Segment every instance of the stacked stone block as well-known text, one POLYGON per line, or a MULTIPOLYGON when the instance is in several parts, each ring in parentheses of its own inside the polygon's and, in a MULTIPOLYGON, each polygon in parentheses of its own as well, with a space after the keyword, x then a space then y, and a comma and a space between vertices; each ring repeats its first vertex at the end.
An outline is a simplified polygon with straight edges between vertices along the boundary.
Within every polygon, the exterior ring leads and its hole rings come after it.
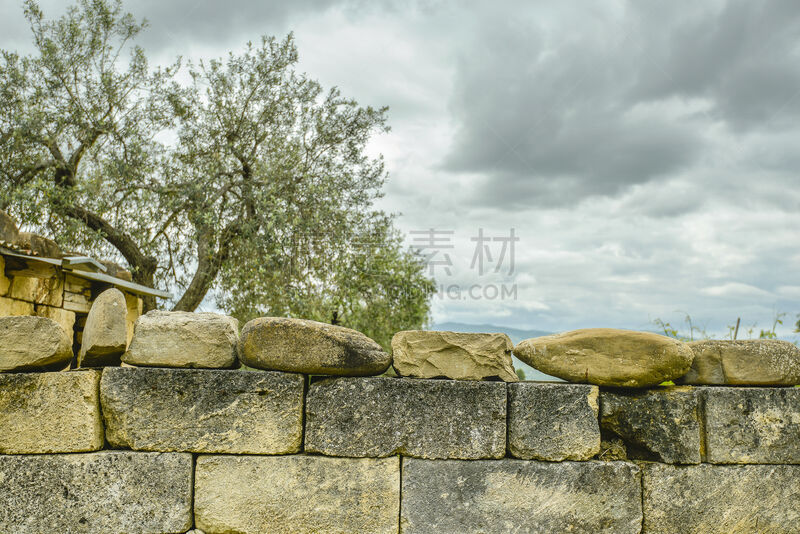
MULTIPOLYGON (((279 328, 313 354, 282 362, 288 351, 251 343, 249 362, 269 369, 236 369, 244 344, 225 317, 159 313, 141 321, 123 367, 57 372, 0 373, 0 533, 289 533, 528 533, 795 532, 800 521, 800 388, 681 386, 632 389, 583 384, 492 381, 476 378, 462 380, 340 375, 377 373, 392 361, 360 334, 327 325, 308 335, 315 325, 284 320, 260 321, 264 328, 279 328), (602 439, 620 442, 622 460, 605 461, 602 439), (176 357, 158 356, 159 346, 176 357)), ((250 339, 279 339, 250 325, 250 339)), ((470 374, 437 359, 437 367, 470 374)))

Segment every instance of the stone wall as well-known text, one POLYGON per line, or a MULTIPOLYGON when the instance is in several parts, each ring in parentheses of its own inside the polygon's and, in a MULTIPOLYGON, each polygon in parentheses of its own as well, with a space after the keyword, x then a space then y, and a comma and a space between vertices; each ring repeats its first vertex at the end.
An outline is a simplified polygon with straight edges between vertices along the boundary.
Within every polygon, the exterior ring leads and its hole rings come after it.
MULTIPOLYGON (((800 532, 800 389, 793 387, 739 387, 683 386, 625 389, 585 384, 401 378, 390 376, 319 376, 276 370, 174 368, 162 362, 152 366, 128 366, 66 371, 0 374, 0 534, 51 533, 251 533, 673 533, 800 532)), ((197 356, 190 360, 229 366, 231 350, 243 352, 227 329, 203 339, 203 329, 181 314, 171 324, 158 313, 138 324, 133 345, 122 361, 138 361, 156 317, 161 350, 197 356)), ((335 352, 330 335, 315 342, 282 329, 289 348, 301 345, 311 359, 323 351, 330 360, 335 352)))
MULTIPOLYGON (((110 287, 108 283, 94 282, 76 276, 56 267, 44 271, 38 272, 9 264, 0 252, 0 317, 34 315, 55 320, 73 340, 74 346, 80 346, 86 319, 95 298, 102 292, 110 287)), ((127 324, 129 340, 132 336, 135 322, 142 312, 142 298, 122 289, 127 305, 127 324)))

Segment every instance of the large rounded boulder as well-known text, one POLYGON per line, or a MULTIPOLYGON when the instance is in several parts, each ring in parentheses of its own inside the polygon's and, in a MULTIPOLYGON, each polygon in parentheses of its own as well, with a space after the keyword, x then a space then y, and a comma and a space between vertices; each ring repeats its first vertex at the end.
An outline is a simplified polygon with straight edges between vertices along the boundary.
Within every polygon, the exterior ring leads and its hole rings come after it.
POLYGON ((304 319, 265 317, 251 320, 242 329, 239 345, 239 356, 243 364, 254 368, 311 374, 354 376, 376 375, 385 372, 391 364, 391 357, 379 344, 360 332, 347 328, 304 319))
POLYGON ((692 350, 684 343, 675 339, 653 333, 601 328, 597 329, 584 329, 524 340, 515 347, 514 354, 524 362, 544 373, 573 382, 619 387, 650 387, 682 376, 689 371, 694 356, 692 350))

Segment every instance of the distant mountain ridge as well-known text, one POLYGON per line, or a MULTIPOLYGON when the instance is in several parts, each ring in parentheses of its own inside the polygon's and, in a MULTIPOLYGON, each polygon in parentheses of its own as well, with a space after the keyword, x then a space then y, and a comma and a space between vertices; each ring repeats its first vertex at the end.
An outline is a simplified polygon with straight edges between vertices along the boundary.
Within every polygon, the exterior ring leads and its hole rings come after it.
POLYGON ((481 333, 506 333, 515 345, 523 340, 552 334, 553 332, 544 331, 532 329, 528 330, 508 327, 488 324, 473 324, 454 322, 445 322, 441 323, 437 323, 431 326, 430 330, 444 330, 458 332, 481 333))

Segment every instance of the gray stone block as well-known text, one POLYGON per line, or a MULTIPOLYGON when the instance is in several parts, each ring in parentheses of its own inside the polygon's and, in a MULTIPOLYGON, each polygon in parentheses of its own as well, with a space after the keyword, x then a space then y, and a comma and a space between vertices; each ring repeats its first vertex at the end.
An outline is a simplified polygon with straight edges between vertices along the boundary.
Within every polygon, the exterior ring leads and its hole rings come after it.
POLYGON ((510 459, 469 461, 404 459, 403 464, 401 518, 401 532, 405 534, 515 533, 526 534, 536 533, 547 534, 564 532, 594 534, 599 532, 616 533, 639 533, 642 521, 640 471, 637 466, 624 462, 571 462, 551 463, 510 459))
POLYGON ((331 458, 315 456, 293 455, 273 457, 200 456, 197 462, 195 488, 195 509, 196 527, 208 533, 260 534, 267 532, 277 534, 348 534, 352 533, 397 534, 400 502, 400 458, 374 459, 331 458))
POLYGON ((375 377, 327 379, 312 384, 307 395, 305 450, 333 456, 382 457, 397 454, 426 458, 457 458, 461 459, 500 458, 505 455, 506 433, 506 385, 501 382, 486 382, 375 377))
POLYGON ((644 533, 649 534, 751 534, 774 534, 800 531, 800 466, 780 465, 730 465, 726 466, 703 464, 692 466, 674 466, 652 463, 643 467, 644 509, 644 533))
POLYGON ((26 373, 22 374, 0 374, 0 454, 27 454, 85 452, 101 449, 104 443, 98 391, 100 378, 100 371, 81 371, 75 372, 26 373))
POLYGON ((519 458, 551 461, 574 460, 586 460, 596 455, 600 449, 600 431, 598 421, 598 387, 589 385, 522 382, 508 385, 509 398, 508 443, 510 454, 519 458))
POLYGON ((94 534, 122 533, 129 534, 157 534, 186 532, 192 525, 192 458, 190 454, 170 454, 109 451, 84 454, 19 456, 0 456, 0 533, 18 534, 71 533, 94 534))
POLYGON ((159 369, 155 368, 105 368, 101 381, 101 400, 108 442, 113 446, 137 450, 250 454, 284 454, 298 452, 301 446, 304 379, 302 375, 273 372, 256 372, 231 370, 159 369))
POLYGON ((800 463, 800 388, 776 388, 702 387, 705 401, 707 461, 712 463, 775 464, 781 463, 794 464, 800 463))
POLYGON ((663 387, 650 390, 603 390, 600 394, 601 415, 600 422, 602 430, 608 437, 617 436, 624 442, 628 459, 650 460, 666 463, 691 464, 701 463, 701 451, 700 404, 698 388, 686 387, 663 387))

